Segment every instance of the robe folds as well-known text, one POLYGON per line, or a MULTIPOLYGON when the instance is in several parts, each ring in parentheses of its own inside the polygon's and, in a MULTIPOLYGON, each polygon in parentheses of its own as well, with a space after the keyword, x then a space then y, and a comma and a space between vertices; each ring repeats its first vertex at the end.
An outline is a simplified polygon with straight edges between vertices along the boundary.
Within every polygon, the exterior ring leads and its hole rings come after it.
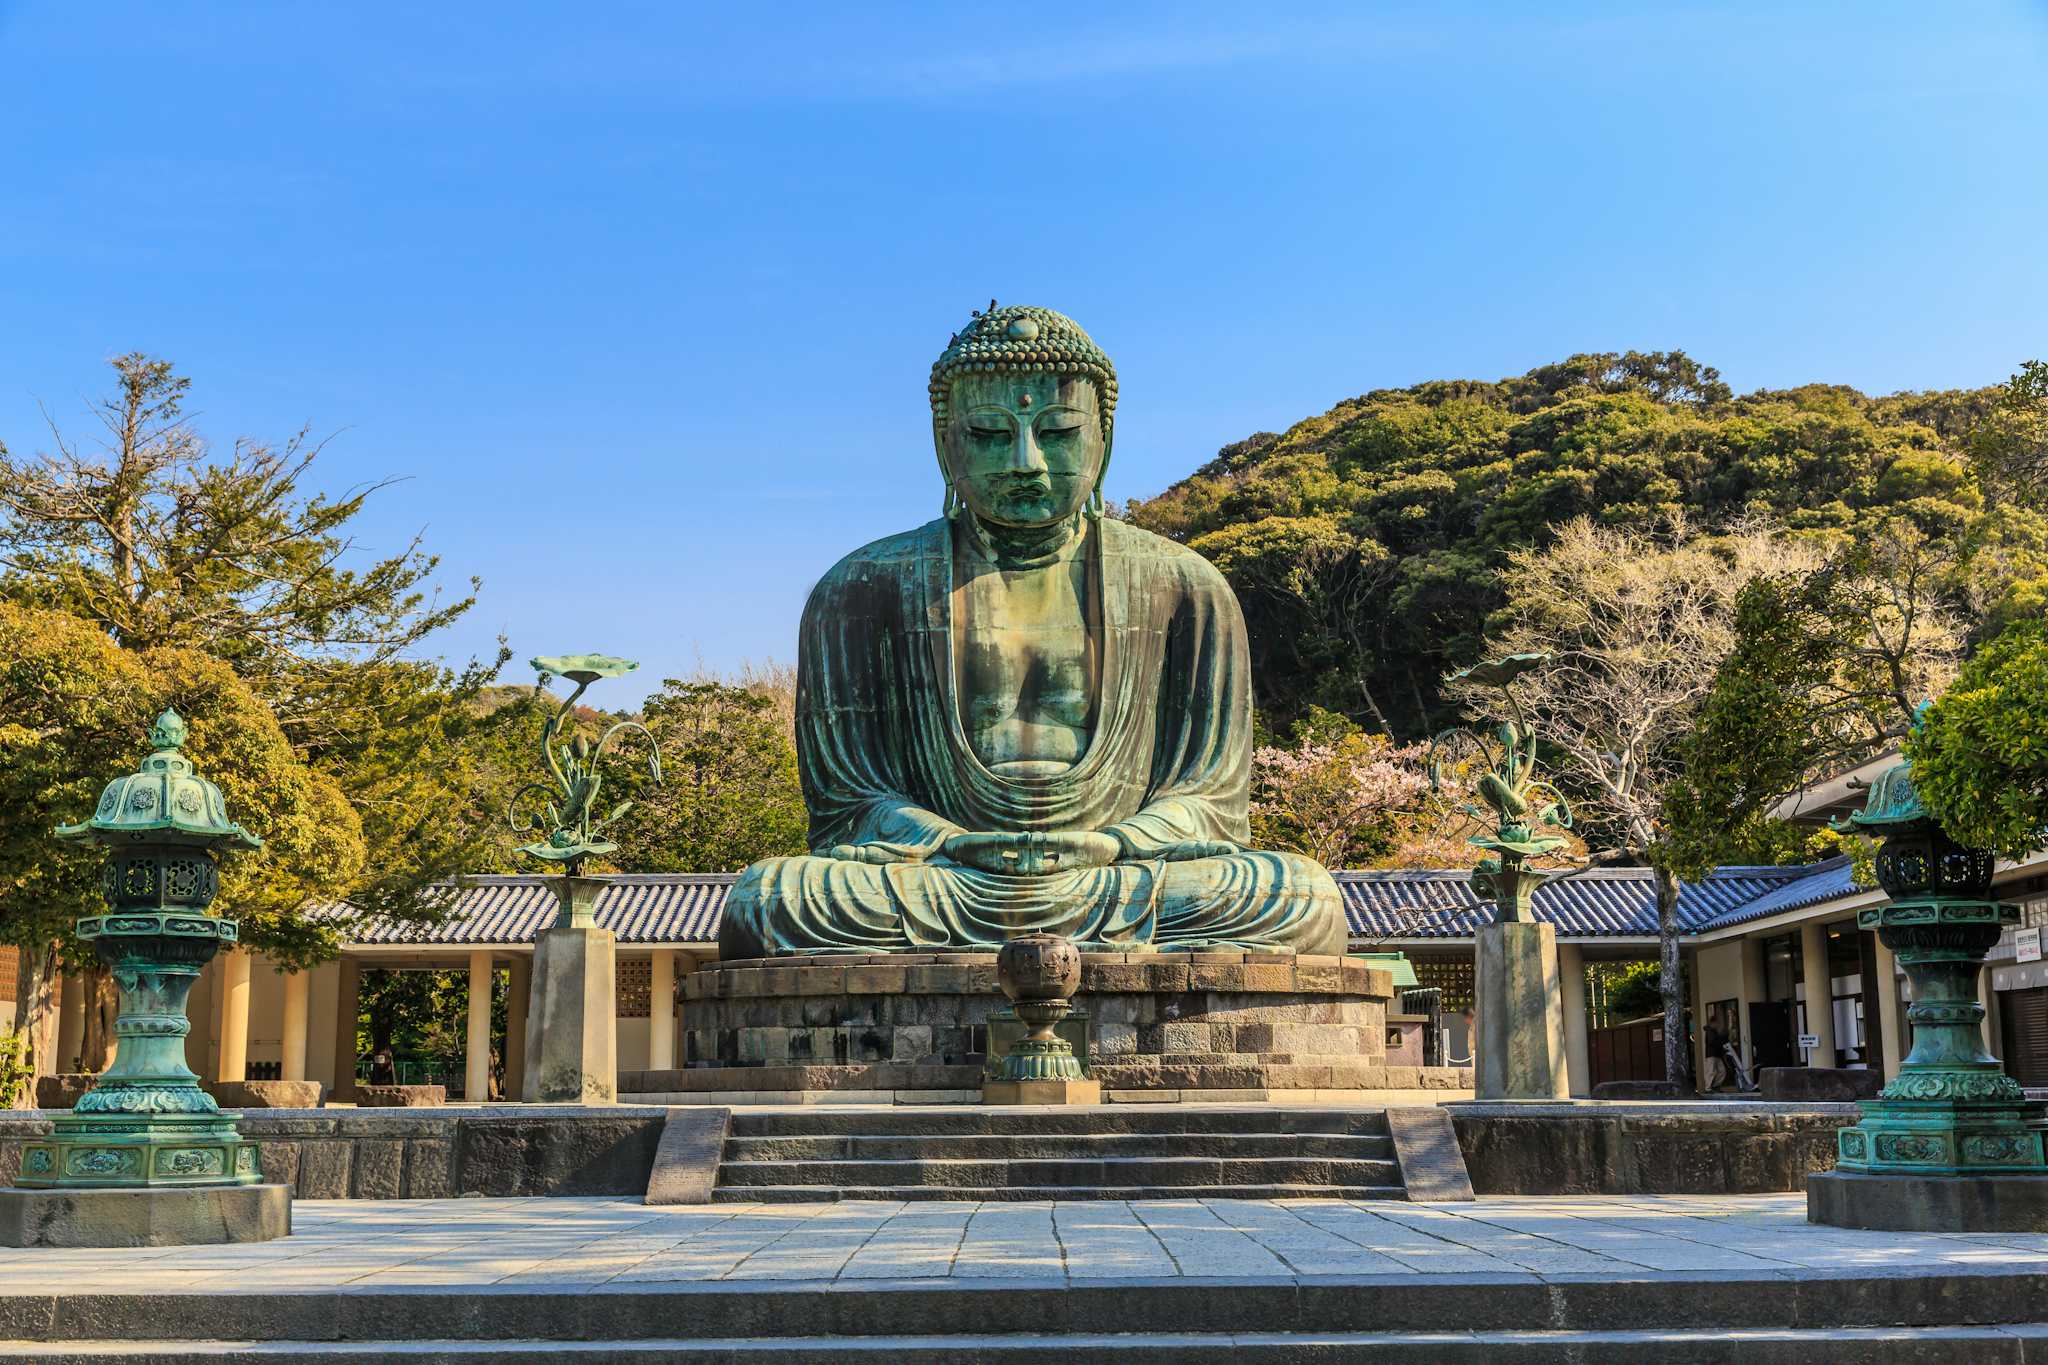
POLYGON ((796 726, 811 855, 768 859, 749 868, 727 897, 719 944, 725 960, 803 953, 989 949, 1025 932, 1055 932, 1083 946, 1122 950, 1228 948, 1342 954, 1346 937, 1340 894, 1325 869, 1301 855, 1249 851, 1250 707, 1248 644, 1238 603, 1220 573, 1192 550, 1107 518, 1090 535, 1092 614, 1102 635, 1094 727, 1085 752, 1070 769, 1045 777, 1009 777, 992 772, 975 753, 965 727, 956 665, 953 525, 943 518, 849 554, 813 589, 801 622, 796 726), (951 835, 967 832, 1109 832, 1122 849, 1114 865, 1029 876, 988 873, 947 859, 940 848, 951 835), (1191 842, 1239 850, 1215 856, 1182 857, 1191 842), (830 850, 849 846, 880 862, 833 858, 830 850))

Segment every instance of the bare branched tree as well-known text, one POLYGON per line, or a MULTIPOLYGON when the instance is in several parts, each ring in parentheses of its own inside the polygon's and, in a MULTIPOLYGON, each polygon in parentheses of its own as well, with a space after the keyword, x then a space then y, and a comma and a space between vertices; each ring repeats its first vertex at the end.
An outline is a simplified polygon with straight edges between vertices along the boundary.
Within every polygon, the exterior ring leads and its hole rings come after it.
MULTIPOLYGON (((1583 823, 1600 828, 1621 854, 1655 869, 1667 1075, 1676 1082, 1688 1073, 1679 946, 1678 879, 1663 859, 1665 794, 1678 773, 1678 748, 1733 642, 1732 612, 1739 588, 1758 574, 1809 566, 1818 556, 1778 535, 1754 527, 1708 538, 1679 523, 1655 532, 1600 526, 1584 518, 1564 524, 1550 546, 1515 553, 1501 575, 1509 605, 1498 620, 1493 643, 1501 652, 1550 652, 1550 661, 1517 682, 1517 696, 1540 736, 1560 756, 1583 823)), ((1470 688, 1464 698, 1478 713, 1504 720, 1497 689, 1470 688)))

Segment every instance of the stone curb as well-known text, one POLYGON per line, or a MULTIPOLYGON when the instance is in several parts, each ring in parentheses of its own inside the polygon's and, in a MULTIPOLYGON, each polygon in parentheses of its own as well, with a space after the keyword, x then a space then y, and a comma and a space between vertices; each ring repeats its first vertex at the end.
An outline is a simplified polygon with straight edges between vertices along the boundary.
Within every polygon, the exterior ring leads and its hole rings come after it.
POLYGON ((2048 1274, 1989 1271, 1922 1275, 1816 1274, 1812 1276, 1650 1273, 1625 1278, 1521 1275, 1372 1276, 1319 1278, 1090 1281, 931 1281, 589 1286, 559 1291, 527 1285, 378 1290, 137 1295, 97 1294, 0 1296, 0 1328, 12 1341, 632 1341, 809 1336, 916 1336, 941 1323, 974 1323, 977 1333, 1280 1333, 1581 1331, 1768 1331, 2018 1324, 2037 1318, 2048 1274))

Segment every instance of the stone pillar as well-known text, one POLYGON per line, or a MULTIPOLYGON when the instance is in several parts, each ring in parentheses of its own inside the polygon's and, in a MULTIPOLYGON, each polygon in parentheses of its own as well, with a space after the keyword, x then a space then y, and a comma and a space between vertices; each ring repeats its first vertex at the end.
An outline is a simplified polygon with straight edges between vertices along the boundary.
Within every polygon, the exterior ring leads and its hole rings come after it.
POLYGON ((554 880, 561 910, 556 927, 543 932, 536 946, 522 1094, 527 1102, 557 1104, 610 1104, 616 1102, 616 943, 613 933, 593 923, 594 906, 605 883, 597 878, 564 876, 554 880))
POLYGON ((1896 1076, 1903 1057, 1901 1019, 1902 1013, 1894 953, 1879 939, 1874 947, 1874 973, 1877 979, 1870 984, 1866 996, 1873 991, 1876 996, 1883 1074, 1888 1078, 1896 1076))
POLYGON ((61 978, 58 1028, 54 1071, 71 1073, 82 1050, 85 1019, 85 979, 80 973, 64 972, 61 978))
POLYGON ((1801 960, 1806 1003, 1806 1031, 1818 1037, 1818 1045, 1807 1053, 1806 1065, 1813 1068, 1833 1068, 1836 1064, 1832 1011, 1832 976, 1828 962, 1827 935, 1825 926, 1817 922, 1809 922, 1801 926, 1801 960))
POLYGON ((1707 1074, 1705 1033, 1706 1029, 1706 1018, 1703 976, 1699 952, 1696 948, 1687 960, 1689 964, 1687 975, 1691 996, 1690 1023, 1691 1027, 1690 1048, 1693 1069, 1692 1086, 1696 1092, 1705 1086, 1707 1074))
POLYGON ((220 1044, 218 1079, 223 1082, 245 1082, 251 989, 250 973, 251 957, 247 950, 238 947, 221 955, 220 1044))
POLYGON ((1576 944, 1559 944, 1557 948, 1560 986, 1560 1004, 1563 1022, 1569 1091, 1573 1097, 1588 1097, 1592 1085, 1585 986, 1585 969, 1582 950, 1576 944))
POLYGON ((673 1068, 676 1027, 675 1011, 676 951, 667 949, 656 949, 652 956, 650 977, 649 1050, 648 1069, 665 1070, 673 1068))
POLYGON ((355 1095, 360 979, 360 963, 353 958, 343 957, 337 963, 337 981, 335 1017, 333 1098, 338 1102, 353 1102, 355 1095))
POLYGON ((491 1010, 494 970, 491 952, 477 949, 470 954, 468 968, 469 980, 465 1061, 465 1103, 478 1104, 487 1102, 490 1077, 491 1010))
POLYGON ((303 971, 288 971, 283 977, 283 1003, 281 1079, 288 1081, 307 1080, 310 991, 309 975, 303 971))
POLYGON ((1554 926, 1546 922, 1506 921, 1481 926, 1476 933, 1477 981, 1476 1098, 1481 1099, 1569 1099, 1563 1017, 1554 926))
POLYGON ((504 1097, 509 1101, 519 1101, 524 1099, 523 1087, 531 977, 531 957, 525 954, 515 953, 509 958, 506 1035, 504 1047, 504 1097))

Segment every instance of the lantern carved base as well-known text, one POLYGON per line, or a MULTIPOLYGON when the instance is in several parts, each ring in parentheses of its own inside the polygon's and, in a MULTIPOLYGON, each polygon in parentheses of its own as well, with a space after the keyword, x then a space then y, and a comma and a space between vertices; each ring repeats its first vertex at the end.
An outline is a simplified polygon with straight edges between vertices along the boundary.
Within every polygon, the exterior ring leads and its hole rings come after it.
MULTIPOLYGON (((151 1188, 258 1184, 261 1180, 256 1143, 241 1140, 231 1116, 222 1114, 185 1063, 186 1000, 202 968, 223 946, 236 942, 237 925, 195 910, 124 910, 80 921, 77 931, 109 968, 120 992, 115 1059, 96 1087, 54 1123, 51 1137, 24 1145, 18 1186, 33 1189, 151 1188)), ((144 866, 138 854, 129 859, 131 866, 144 866)))
POLYGON ((2030 1100, 1982 1045, 1977 984, 1984 958, 2005 925, 2017 923, 2018 907, 1989 899, 1931 898, 1884 905, 1859 913, 1859 927, 1876 930, 1903 966, 1911 984, 1912 1050, 1877 1099, 1861 1102, 1862 1120, 1838 1133, 1837 1170, 1809 1178, 1809 1220, 1842 1226, 1963 1231, 2048 1229, 2048 1168, 2040 1126, 2048 1107, 2030 1100), (1982 1193, 1940 1190, 1942 1182, 1983 1183, 1982 1193))

